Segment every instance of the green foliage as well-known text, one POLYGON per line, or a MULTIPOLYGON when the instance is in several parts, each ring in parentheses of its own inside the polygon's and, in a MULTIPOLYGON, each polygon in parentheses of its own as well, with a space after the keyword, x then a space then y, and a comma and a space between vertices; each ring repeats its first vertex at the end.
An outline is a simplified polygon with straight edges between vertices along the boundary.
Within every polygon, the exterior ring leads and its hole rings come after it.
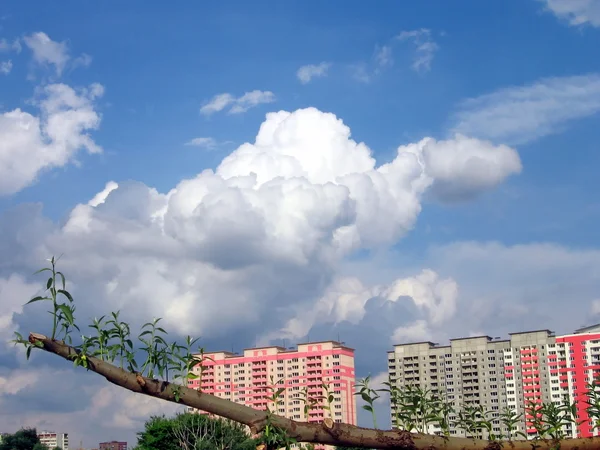
MULTIPOLYGON (((72 357, 74 365, 89 369, 89 356, 112 363, 118 360, 120 367, 152 378, 159 377, 165 379, 179 380, 186 387, 189 379, 199 378, 192 371, 197 365, 202 365, 205 360, 203 348, 198 348, 199 356, 195 355, 193 347, 199 339, 188 336, 185 345, 180 345, 175 342, 167 343, 167 332, 159 325, 160 317, 151 322, 144 324, 138 338, 141 345, 136 347, 132 338, 130 324, 120 320, 120 311, 110 313, 109 317, 94 318, 89 327, 93 332, 89 336, 81 335, 81 343, 74 345, 70 334, 74 330, 81 331, 74 319, 75 306, 73 298, 66 288, 66 278, 62 272, 56 270, 57 261, 53 256, 50 260, 50 267, 44 268, 35 273, 49 272, 50 276, 45 283, 47 295, 33 297, 26 305, 43 301, 52 302, 53 310, 49 312, 53 318, 51 339, 61 338, 77 350, 77 354, 72 357), (138 364, 135 354, 145 354, 144 363, 138 364), (66 303, 60 303, 59 298, 67 298, 66 303)), ((26 357, 30 358, 31 350, 42 345, 38 341, 32 343, 16 331, 13 343, 23 345, 26 349, 26 357)), ((175 386, 176 401, 179 401, 178 395, 179 389, 175 386)))
POLYGON ((226 448, 232 450, 248 450, 256 448, 256 441, 252 440, 242 426, 233 422, 224 419, 212 418, 205 415, 186 413, 168 419, 163 416, 154 416, 145 423, 144 431, 138 433, 138 439, 136 450, 210 450, 218 448, 226 448))
POLYGON ((563 402, 558 404, 552 403, 545 403, 539 404, 532 402, 528 403, 527 412, 533 416, 532 424, 536 430, 537 434, 536 438, 563 439, 566 437, 564 429, 567 425, 578 425, 582 422, 576 422, 577 406, 576 402, 570 403, 567 396, 563 400, 563 402))
POLYGON ((13 434, 4 435, 0 443, 0 450, 49 450, 42 444, 41 444, 35 428, 24 428, 13 434))
POLYGON ((370 387, 370 375, 359 380, 356 385, 360 390, 354 395, 360 395, 362 399, 366 404, 361 407, 370 412, 372 416, 374 428, 377 429, 377 425, 376 416, 374 408, 374 403, 380 396, 378 393, 378 391, 370 387))

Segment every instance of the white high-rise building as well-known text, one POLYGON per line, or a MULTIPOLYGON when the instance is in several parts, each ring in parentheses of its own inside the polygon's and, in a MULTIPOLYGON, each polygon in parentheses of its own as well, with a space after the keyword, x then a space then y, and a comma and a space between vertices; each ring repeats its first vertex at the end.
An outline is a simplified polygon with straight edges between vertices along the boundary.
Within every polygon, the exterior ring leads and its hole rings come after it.
POLYGON ((68 450, 69 446, 68 434, 64 433, 59 433, 48 431, 42 431, 37 433, 41 443, 47 447, 52 450, 58 447, 64 450, 68 450))

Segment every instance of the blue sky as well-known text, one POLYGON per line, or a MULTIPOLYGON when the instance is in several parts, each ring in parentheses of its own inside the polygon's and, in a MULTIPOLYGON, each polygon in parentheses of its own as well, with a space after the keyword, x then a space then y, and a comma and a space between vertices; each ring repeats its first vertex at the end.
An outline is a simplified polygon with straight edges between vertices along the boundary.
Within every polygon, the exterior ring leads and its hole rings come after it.
MULTIPOLYGON (((119 308, 135 324, 145 321, 137 312, 163 316, 175 335, 202 335, 207 346, 237 348, 277 339, 332 338, 340 331, 357 350, 357 372, 362 376, 385 371, 385 352, 394 342, 426 338, 438 341, 466 333, 498 335, 523 328, 553 327, 563 332, 598 319, 600 308, 598 197, 600 82, 600 2, 596 0, 508 0, 497 2, 432 0, 427 2, 310 1, 201 3, 129 2, 42 4, 4 3, 0 18, 0 251, 13 256, 0 264, 0 336, 44 326, 42 311, 23 313, 21 304, 40 287, 31 273, 52 253, 65 253, 64 264, 80 300, 81 320, 119 308), (371 331, 386 318, 378 336, 371 331), (247 308, 247 317, 232 313, 247 308)), ((0 405, 5 412, 19 404, 18 413, 0 416, 0 428, 13 429, 25 424, 64 429, 78 416, 78 430, 68 430, 90 447, 116 424, 107 421, 93 427, 83 419, 105 412, 97 393, 85 391, 74 405, 33 404, 22 396, 37 380, 23 376, 28 366, 12 348, 0 349, 0 405)), ((118 435, 131 437, 147 415, 161 408, 142 399, 120 400, 118 435)), ((58 362, 39 355, 47 375, 80 378, 58 362)), ((119 398, 110 388, 101 398, 119 398)))

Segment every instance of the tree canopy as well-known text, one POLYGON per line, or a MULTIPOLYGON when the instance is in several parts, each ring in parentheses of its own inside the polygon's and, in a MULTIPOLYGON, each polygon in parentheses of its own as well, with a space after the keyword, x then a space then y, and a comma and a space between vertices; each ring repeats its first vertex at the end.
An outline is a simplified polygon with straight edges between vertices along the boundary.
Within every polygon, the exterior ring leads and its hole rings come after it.
POLYGON ((37 435, 37 432, 35 428, 24 428, 13 434, 8 434, 3 436, 0 442, 0 450, 49 450, 40 441, 37 435))
POLYGON ((184 413, 171 418, 163 416, 155 416, 145 423, 145 429, 138 433, 138 442, 135 450, 204 450, 224 449, 235 450, 248 450, 256 448, 257 443, 240 424, 219 418, 215 418, 200 414, 184 413))

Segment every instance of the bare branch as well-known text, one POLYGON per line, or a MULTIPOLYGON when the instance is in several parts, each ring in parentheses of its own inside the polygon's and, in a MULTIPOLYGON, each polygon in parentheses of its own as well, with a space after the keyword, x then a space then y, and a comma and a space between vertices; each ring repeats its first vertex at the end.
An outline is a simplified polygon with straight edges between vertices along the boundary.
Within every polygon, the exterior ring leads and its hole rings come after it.
MULTIPOLYGON (((381 430, 364 428, 346 424, 336 423, 330 419, 326 419, 321 423, 296 422, 286 418, 274 415, 270 418, 271 424, 287 432, 289 436, 300 442, 352 447, 411 450, 499 450, 503 445, 513 450, 549 450, 557 448, 564 450, 600 450, 600 437, 579 439, 520 441, 501 442, 420 434, 401 430, 381 430)), ((88 355, 89 370, 103 376, 111 383, 134 392, 199 409, 249 426, 252 434, 260 433, 267 423, 267 413, 180 385, 145 377, 122 369, 114 365, 88 355), (178 391, 179 402, 175 399, 178 391)), ((46 351, 72 361, 77 355, 79 351, 59 340, 53 340, 41 334, 31 333, 28 341, 46 351)))

